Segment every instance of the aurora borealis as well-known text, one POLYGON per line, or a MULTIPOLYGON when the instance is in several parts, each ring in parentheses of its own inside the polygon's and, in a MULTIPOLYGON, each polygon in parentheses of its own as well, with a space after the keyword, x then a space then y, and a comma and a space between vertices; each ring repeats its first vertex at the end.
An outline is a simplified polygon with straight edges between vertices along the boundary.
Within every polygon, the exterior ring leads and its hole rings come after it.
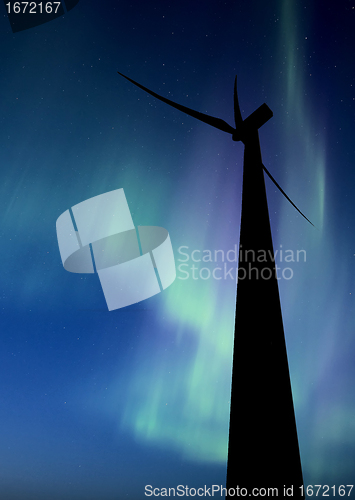
POLYGON ((259 132, 264 165, 316 228, 306 222, 266 177, 266 184, 273 237, 281 269, 292 268, 292 279, 280 279, 279 285, 305 486, 311 484, 333 485, 352 484, 355 467, 355 342, 354 327, 355 191, 354 146, 355 77, 353 67, 355 3, 349 0, 337 2, 282 0, 244 2, 212 0, 201 7, 201 2, 101 2, 82 0, 69 14, 39 27, 13 34, 4 8, 0 22, 1 64, 0 166, 1 176, 1 288, 0 411, 1 437, 0 498, 7 500, 84 500, 143 499, 146 483, 161 488, 183 484, 192 487, 225 483, 235 299, 235 280, 206 278, 216 267, 236 267, 225 255, 238 244, 239 236, 243 148, 227 135, 164 105, 117 75, 118 70, 171 100, 233 123, 233 86, 236 73, 241 110, 244 118, 265 101, 275 115, 259 132), (61 213, 83 200, 118 188, 124 189, 135 225, 161 226, 169 230, 177 266, 177 280, 167 290, 139 304, 108 312, 97 275, 70 274, 62 268, 54 224, 61 213), (280 261, 281 252, 305 250, 306 260, 280 261), (196 265, 198 279, 183 279, 180 264, 196 265), (217 260, 193 261, 192 251, 198 260, 205 250, 219 251, 217 260))

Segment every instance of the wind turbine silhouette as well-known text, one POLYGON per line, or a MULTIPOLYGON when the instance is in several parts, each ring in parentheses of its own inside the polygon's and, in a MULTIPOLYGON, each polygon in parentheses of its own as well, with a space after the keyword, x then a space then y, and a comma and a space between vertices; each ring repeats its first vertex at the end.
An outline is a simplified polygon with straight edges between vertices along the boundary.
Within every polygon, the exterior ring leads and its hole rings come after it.
POLYGON ((154 97, 191 116, 231 135, 234 141, 240 141, 245 145, 243 172, 242 201, 234 345, 227 472, 227 489, 239 487, 241 492, 249 496, 254 488, 278 488, 278 497, 304 498, 302 472, 283 325, 272 239, 263 171, 267 174, 279 190, 304 218, 313 225, 290 199, 262 163, 258 129, 272 117, 273 113, 265 103, 243 120, 238 101, 236 76, 234 88, 234 107, 235 129, 223 120, 180 105, 155 93, 128 77, 118 72, 123 77, 154 97), (246 488, 248 493, 242 492, 241 488, 246 488))

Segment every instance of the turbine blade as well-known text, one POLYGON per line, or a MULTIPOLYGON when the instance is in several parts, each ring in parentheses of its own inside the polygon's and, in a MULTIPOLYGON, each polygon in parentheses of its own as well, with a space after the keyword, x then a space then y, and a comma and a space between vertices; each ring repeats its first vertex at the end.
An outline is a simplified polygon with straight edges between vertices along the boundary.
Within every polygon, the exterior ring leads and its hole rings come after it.
POLYGON ((235 126, 237 131, 241 130, 242 125, 243 121, 239 105, 238 97, 237 92, 237 74, 235 78, 234 91, 234 110, 235 126))
POLYGON ((232 134, 236 131, 227 123, 224 120, 210 116, 206 114, 196 111, 182 105, 176 103, 170 100, 159 95, 140 84, 130 78, 119 72, 118 73, 129 81, 148 93, 154 97, 187 114, 222 131, 232 134))
POLYGON ((272 181, 281 192, 286 198, 302 216, 303 217, 314 227, 315 227, 313 223, 304 215, 292 201, 283 190, 270 173, 263 164, 262 166, 263 168, 266 173, 272 181))

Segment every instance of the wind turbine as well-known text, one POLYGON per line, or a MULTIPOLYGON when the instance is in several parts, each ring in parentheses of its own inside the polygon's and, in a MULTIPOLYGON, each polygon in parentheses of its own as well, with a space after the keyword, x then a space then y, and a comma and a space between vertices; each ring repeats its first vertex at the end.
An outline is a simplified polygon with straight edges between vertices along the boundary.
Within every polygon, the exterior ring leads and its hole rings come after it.
POLYGON ((243 120, 238 101, 236 76, 234 90, 234 107, 235 129, 223 120, 183 106, 159 95, 119 72, 123 77, 154 97, 191 116, 231 135, 234 141, 241 141, 244 145, 242 200, 234 345, 227 472, 227 490, 239 487, 241 496, 251 496, 253 488, 278 488, 278 497, 304 498, 302 471, 287 356, 272 239, 263 171, 267 174, 279 190, 304 218, 313 225, 289 198, 262 163, 258 129, 272 117, 273 113, 265 103, 243 120))

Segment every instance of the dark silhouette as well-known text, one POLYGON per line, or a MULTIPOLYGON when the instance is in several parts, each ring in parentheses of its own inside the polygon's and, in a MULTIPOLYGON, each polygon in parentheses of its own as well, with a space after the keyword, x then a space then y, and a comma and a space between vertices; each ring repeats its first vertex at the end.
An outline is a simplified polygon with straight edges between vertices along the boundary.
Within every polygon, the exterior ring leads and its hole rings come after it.
POLYGON ((313 225, 288 197, 262 163, 258 131, 273 115, 265 103, 243 121, 238 103, 237 84, 235 79, 234 101, 235 129, 220 119, 192 110, 160 96, 120 73, 119 74, 158 99, 189 115, 232 135, 233 141, 241 141, 245 144, 244 156, 242 202, 234 346, 227 476, 227 489, 246 488, 239 496, 252 496, 252 488, 277 488, 278 492, 266 492, 267 496, 303 498, 303 481, 297 434, 278 286, 264 180, 263 170, 288 200, 305 219, 313 225), (285 494, 284 487, 292 488, 292 496, 290 490, 285 494))

